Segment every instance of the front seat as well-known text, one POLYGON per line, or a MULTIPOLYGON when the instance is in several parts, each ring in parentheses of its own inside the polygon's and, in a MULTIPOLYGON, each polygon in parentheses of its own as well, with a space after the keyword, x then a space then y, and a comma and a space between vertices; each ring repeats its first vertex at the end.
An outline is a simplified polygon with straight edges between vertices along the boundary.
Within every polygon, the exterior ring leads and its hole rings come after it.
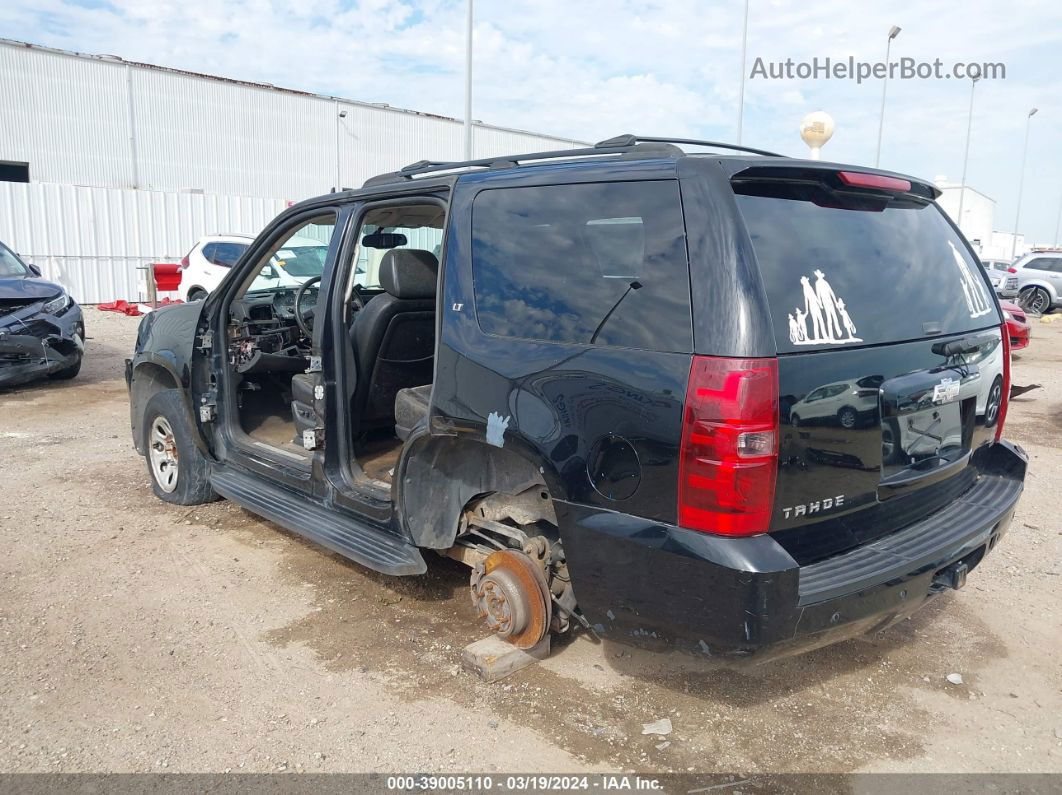
POLYGON ((411 249, 391 249, 382 257, 380 268, 380 282, 385 292, 374 297, 355 315, 350 332, 357 372, 357 381, 351 408, 351 424, 355 433, 377 427, 394 425, 395 419, 395 399, 400 390, 432 383, 435 340, 435 321, 438 260, 430 251, 411 249))

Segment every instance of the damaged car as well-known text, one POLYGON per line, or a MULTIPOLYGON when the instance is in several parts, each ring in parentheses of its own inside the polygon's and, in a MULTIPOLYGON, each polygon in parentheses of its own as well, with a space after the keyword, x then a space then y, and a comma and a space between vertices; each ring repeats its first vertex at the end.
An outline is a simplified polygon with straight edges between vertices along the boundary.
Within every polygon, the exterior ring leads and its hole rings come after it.
POLYGON ((41 272, 34 266, 25 262, 7 246, 0 242, 0 387, 7 387, 46 377, 53 379, 71 379, 80 371, 84 349, 85 328, 81 309, 67 291, 59 285, 41 278, 41 272))

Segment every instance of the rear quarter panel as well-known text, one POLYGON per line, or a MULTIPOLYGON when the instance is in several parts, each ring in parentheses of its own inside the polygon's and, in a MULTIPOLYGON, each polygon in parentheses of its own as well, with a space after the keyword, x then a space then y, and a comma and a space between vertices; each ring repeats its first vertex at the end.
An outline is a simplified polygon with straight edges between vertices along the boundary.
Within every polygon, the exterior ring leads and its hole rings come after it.
MULTIPOLYGON (((443 297, 431 419, 432 433, 457 435, 517 452, 535 464, 555 499, 572 501, 665 521, 675 520, 678 449, 681 435, 681 414, 690 364, 690 353, 663 353, 635 349, 505 338, 483 333, 476 318, 471 265, 471 205, 477 193, 486 187, 536 184, 536 177, 501 174, 459 183, 454 195, 444 267, 443 297), (619 500, 594 488, 587 469, 588 456, 595 443, 610 436, 621 437, 634 449, 641 470, 633 493, 619 500)), ((573 182, 674 178, 674 166, 632 161, 626 168, 611 167, 590 175, 586 169, 542 175, 537 184, 573 182)))

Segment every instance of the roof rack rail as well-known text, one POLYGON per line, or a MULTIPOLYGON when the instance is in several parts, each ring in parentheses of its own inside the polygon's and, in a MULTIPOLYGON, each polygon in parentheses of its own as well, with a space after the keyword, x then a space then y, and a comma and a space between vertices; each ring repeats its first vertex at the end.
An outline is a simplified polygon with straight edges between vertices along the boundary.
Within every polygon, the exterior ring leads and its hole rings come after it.
POLYGON ((783 156, 763 150, 731 144, 693 139, 637 136, 626 134, 599 142, 590 147, 517 154, 461 161, 440 161, 422 160, 408 165, 397 171, 381 174, 370 178, 364 183, 365 187, 408 179, 427 174, 465 169, 513 168, 524 162, 593 157, 608 155, 644 156, 682 156, 687 154, 675 144, 699 145, 739 151, 773 157, 783 156))
POLYGON ((463 169, 513 168, 524 162, 558 159, 593 157, 608 155, 680 156, 686 153, 662 139, 655 141, 645 140, 622 145, 610 145, 596 144, 591 147, 507 155, 463 161, 439 161, 421 160, 406 166, 397 171, 381 174, 370 178, 363 184, 367 187, 415 177, 425 174, 463 169))
POLYGON ((672 138, 640 136, 625 134, 594 144, 598 147, 633 146, 642 143, 658 143, 696 145, 751 153, 769 157, 787 157, 780 154, 756 148, 722 142, 684 138, 672 138))

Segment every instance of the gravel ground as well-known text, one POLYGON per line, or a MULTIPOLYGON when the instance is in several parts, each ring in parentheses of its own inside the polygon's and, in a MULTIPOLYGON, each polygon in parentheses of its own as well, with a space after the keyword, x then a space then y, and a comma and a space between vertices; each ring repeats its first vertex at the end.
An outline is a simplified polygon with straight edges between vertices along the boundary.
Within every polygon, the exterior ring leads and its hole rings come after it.
POLYGON ((1007 435, 1026 446, 1033 461, 1013 529, 958 593, 944 595, 913 618, 881 634, 739 672, 575 638, 557 649, 551 659, 495 685, 484 685, 458 670, 460 649, 484 634, 471 614, 464 571, 451 561, 435 560, 422 578, 391 579, 363 570, 224 501, 192 509, 163 504, 151 495, 143 461, 131 448, 122 361, 131 349, 138 320, 87 309, 88 359, 78 379, 0 392, 0 745, 0 771, 553 771, 1062 771, 1062 711, 1059 616, 1062 521, 1057 501, 1062 475, 1062 323, 1035 323, 1033 346, 1015 360, 1014 381, 1045 387, 1013 402, 1007 435), (667 716, 675 727, 668 739, 641 735, 641 724, 667 716))

